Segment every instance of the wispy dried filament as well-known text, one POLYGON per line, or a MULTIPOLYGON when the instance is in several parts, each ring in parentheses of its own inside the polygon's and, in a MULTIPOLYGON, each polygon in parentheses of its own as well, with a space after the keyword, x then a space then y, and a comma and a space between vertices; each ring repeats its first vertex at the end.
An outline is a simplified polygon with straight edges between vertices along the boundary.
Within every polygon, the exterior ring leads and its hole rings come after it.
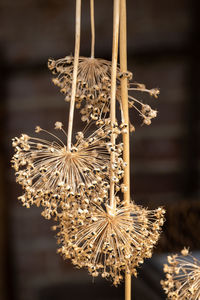
MULTIPOLYGON (((12 159, 12 165, 16 172, 16 181, 25 189, 25 194, 19 198, 23 203, 24 206, 28 207, 32 204, 47 206, 49 213, 45 217, 50 218, 50 215, 56 212, 59 201, 66 201, 66 197, 67 193, 75 193, 80 186, 84 186, 86 191, 88 187, 108 179, 110 166, 110 151, 116 151, 117 155, 115 165, 117 177, 123 176, 123 171, 120 165, 123 161, 120 158, 123 148, 122 144, 117 145, 114 150, 109 142, 109 137, 111 133, 110 124, 101 126, 88 137, 84 137, 84 132, 78 132, 76 135, 76 143, 72 146, 71 151, 68 151, 65 143, 57 136, 37 126, 36 133, 44 133, 49 136, 49 140, 45 140, 38 137, 33 137, 23 134, 18 138, 13 138, 13 146, 15 149, 15 153, 12 159)), ((64 134, 66 140, 66 135, 61 122, 55 122, 55 128, 64 134)))
MULTIPOLYGON (((81 109, 80 111, 82 115, 82 121, 98 120, 100 118, 106 117, 110 109, 111 76, 111 62, 103 59, 87 57, 80 57, 79 59, 76 94, 76 107, 81 109)), ((52 73, 58 77, 53 78, 53 83, 59 87, 61 92, 65 95, 65 101, 70 101, 71 90, 74 58, 71 56, 67 56, 57 60, 49 59, 48 66, 52 73)), ((117 90, 116 95, 121 107, 120 79, 124 76, 128 78, 128 87, 129 91, 137 91, 147 93, 151 96, 157 98, 159 94, 159 89, 147 89, 144 84, 131 83, 132 76, 132 72, 121 73, 118 67, 117 72, 117 90)), ((151 120, 157 116, 157 111, 152 109, 151 107, 129 94, 129 107, 135 109, 143 119, 143 123, 147 125, 151 125, 151 120)), ((123 114, 122 116, 122 123, 123 121, 123 114)))
POLYGON ((69 209, 65 211, 61 217, 59 226, 58 241, 62 246, 59 250, 67 260, 69 257, 75 265, 79 267, 86 267, 91 275, 95 277, 99 275, 108 279, 112 279, 115 285, 119 284, 122 279, 125 270, 136 276, 136 267, 144 261, 144 258, 151 258, 153 248, 159 237, 161 227, 163 224, 163 218, 164 210, 161 208, 151 211, 138 206, 133 203, 128 206, 121 205, 118 197, 116 197, 117 208, 112 208, 107 204, 99 202, 95 198, 95 201, 89 201, 77 209, 76 205, 73 201, 69 203, 69 209))
POLYGON ((188 249, 184 248, 181 252, 182 255, 177 255, 168 256, 168 264, 164 264, 164 271, 166 274, 166 279, 161 281, 163 288, 169 299, 192 300, 200 300, 200 262, 196 258, 189 254, 188 249))

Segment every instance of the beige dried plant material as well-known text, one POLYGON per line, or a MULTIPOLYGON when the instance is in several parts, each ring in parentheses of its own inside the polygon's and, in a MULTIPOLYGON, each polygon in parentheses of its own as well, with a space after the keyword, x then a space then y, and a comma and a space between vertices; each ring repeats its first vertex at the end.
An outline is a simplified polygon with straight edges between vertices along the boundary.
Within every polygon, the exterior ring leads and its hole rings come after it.
MULTIPOLYGON (((25 191, 25 194, 19 197, 25 207, 29 208, 31 204, 42 205, 46 208, 45 218, 50 218, 51 215, 56 213, 61 201, 61 207, 67 200, 67 194, 77 192, 78 188, 83 186, 86 192, 88 187, 92 186, 96 184, 102 185, 104 182, 109 180, 110 158, 110 152, 116 151, 116 160, 112 167, 116 169, 116 180, 123 176, 123 170, 120 166, 124 163, 121 158, 124 144, 120 143, 113 148, 110 142, 110 135, 112 131, 108 119, 105 124, 101 125, 98 129, 88 136, 84 131, 76 133, 76 141, 69 151, 64 140, 61 138, 37 126, 35 130, 38 133, 47 135, 49 139, 45 140, 40 137, 33 137, 23 134, 18 138, 14 138, 12 144, 15 149, 15 153, 12 159, 12 165, 16 172, 16 180, 22 187, 25 191)), ((66 141, 66 133, 61 122, 55 122, 55 129, 64 135, 66 141)), ((115 130, 116 134, 121 132, 116 126, 115 130)))
POLYGON ((183 300, 200 300, 200 262, 194 257, 190 254, 188 249, 184 248, 181 252, 182 255, 176 255, 178 254, 168 256, 168 264, 164 264, 164 268, 163 269, 166 274, 166 279, 161 281, 162 286, 169 299, 173 299, 174 300, 178 299, 183 300))
MULTIPOLYGON (((80 57, 79 59, 77 80, 76 95, 76 108, 80 109, 80 112, 82 116, 82 121, 98 120, 100 118, 108 117, 107 116, 110 110, 111 77, 111 68, 112 64, 110 61, 98 58, 88 57, 80 57)), ((147 93, 155 98, 157 98, 159 94, 159 89, 147 89, 145 85, 139 83, 131 82, 132 76, 131 72, 122 73, 118 67, 117 69, 117 88, 116 97, 119 102, 121 108, 121 92, 120 87, 121 79, 125 76, 128 80, 128 88, 131 93, 129 95, 129 108, 134 108, 143 120, 143 124, 149 125, 151 124, 151 120, 157 116, 157 111, 152 109, 151 107, 135 97, 131 96, 132 92, 142 92, 147 93)), ((72 81, 73 67, 74 60, 73 56, 67 56, 57 60, 49 59, 48 64, 49 68, 56 77, 52 79, 53 83, 60 88, 61 93, 65 94, 65 101, 70 101, 72 81)), ((122 123, 123 121, 123 114, 122 116, 122 123)))
MULTIPOLYGON (((129 134, 128 127, 134 132, 134 125, 128 126, 129 119, 123 116, 121 93, 121 81, 127 77, 129 91, 147 93, 157 99, 159 89, 147 89, 144 84, 131 83, 132 72, 121 72, 117 65, 118 38, 119 14, 119 1, 114 1, 115 10, 115 38, 113 56, 113 64, 108 60, 94 58, 94 12, 93 1, 91 1, 91 26, 92 32, 91 57, 79 57, 80 37, 81 1, 77 0, 76 14, 75 57, 69 56, 57 60, 49 59, 48 66, 54 75, 53 82, 65 96, 65 101, 70 101, 70 109, 68 127, 68 136, 63 128, 63 124, 59 120, 55 124, 55 129, 64 135, 65 141, 61 137, 36 126, 35 133, 48 135, 48 140, 40 137, 31 137, 25 134, 13 139, 13 146, 16 151, 11 161, 16 173, 16 180, 22 187, 25 192, 19 199, 25 207, 29 208, 33 204, 43 207, 42 215, 49 220, 53 216, 58 223, 54 228, 58 230, 57 236, 60 246, 58 250, 66 259, 70 258, 75 266, 87 268, 90 274, 96 278, 100 273, 103 278, 111 279, 116 286, 121 282, 125 273, 137 275, 136 268, 143 263, 145 258, 150 258, 154 247, 158 240, 164 220, 164 211, 161 207, 153 211, 141 207, 132 202, 127 202, 127 196, 123 201, 119 198, 129 190, 129 184, 126 180, 122 181, 128 165, 122 158, 123 150, 123 144, 116 139, 122 134, 123 138, 129 134), (93 120, 99 128, 88 136, 84 130, 76 134, 76 141, 72 146, 72 141, 74 110, 74 103, 81 114, 81 120, 90 124, 93 120), (119 127, 116 121, 115 97, 118 101, 121 113, 121 123, 119 127)), ((143 124, 150 125, 152 119, 157 116, 157 111, 129 94, 129 108, 134 108, 143 119, 143 124)))
POLYGON ((104 203, 95 198, 92 200, 87 198, 85 203, 81 202, 80 204, 72 200, 69 204, 69 209, 64 212, 60 219, 59 225, 53 229, 59 229, 58 237, 58 241, 62 246, 58 251, 63 255, 65 259, 72 259, 72 263, 79 267, 86 267, 91 275, 95 277, 100 274, 103 278, 111 279, 116 286, 122 281, 125 271, 137 275, 136 267, 143 263, 145 258, 149 258, 152 256, 153 246, 157 243, 164 220, 163 217, 165 211, 161 208, 154 210, 148 210, 133 203, 125 206, 116 195, 116 207, 112 207, 107 204, 109 202, 104 203))

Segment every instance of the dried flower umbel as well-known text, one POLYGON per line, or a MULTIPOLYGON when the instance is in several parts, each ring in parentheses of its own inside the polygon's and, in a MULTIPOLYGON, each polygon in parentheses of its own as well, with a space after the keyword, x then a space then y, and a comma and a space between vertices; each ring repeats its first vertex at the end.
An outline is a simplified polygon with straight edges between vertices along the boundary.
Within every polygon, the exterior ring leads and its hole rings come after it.
POLYGON ((192 300, 200 300, 200 262, 194 257, 189 253, 188 249, 184 248, 181 252, 182 255, 176 255, 168 256, 168 264, 164 264, 164 271, 166 274, 166 279, 161 281, 162 286, 169 299, 192 300))
MULTIPOLYGON (((81 108, 80 112, 82 115, 82 121, 87 121, 88 123, 91 119, 95 120, 106 117, 110 109, 111 76, 111 62, 103 59, 88 57, 80 57, 79 59, 76 94, 76 108, 81 108)), ((74 58, 71 55, 57 60, 49 59, 48 66, 52 73, 58 77, 53 78, 53 83, 59 87, 61 92, 65 95, 65 101, 70 101, 71 90, 73 70, 74 58)), ((117 86, 116 97, 121 107, 121 93, 120 82, 123 77, 128 77, 128 87, 129 91, 136 91, 148 93, 151 96, 157 98, 159 94, 159 89, 147 89, 144 84, 135 83, 131 83, 132 76, 132 72, 120 72, 119 68, 117 68, 117 86)), ((135 109, 143 119, 143 123, 147 125, 151 125, 151 120, 157 116, 157 111, 152 109, 150 106, 130 95, 129 96, 129 107, 135 109)), ((123 121, 123 114, 122 116, 122 123, 123 121)))
MULTIPOLYGON (((98 120, 102 115, 106 115, 109 111, 108 103, 110 103, 111 79, 111 62, 106 60, 88 57, 80 57, 79 60, 77 81, 76 96, 76 108, 81 108, 82 121, 88 121, 91 119, 98 120)), ((71 89, 72 75, 74 62, 74 58, 71 56, 67 56, 57 60, 49 59, 48 66, 52 73, 58 76, 52 80, 54 84, 58 86, 63 94, 65 94, 65 101, 70 101, 71 89)), ((118 79, 118 84, 120 83, 118 79)))
MULTIPOLYGON (((82 186, 87 187, 96 183, 102 182, 108 179, 110 164, 110 151, 117 151, 116 169, 123 174, 123 171, 119 171, 120 165, 120 156, 124 147, 121 143, 113 150, 109 142, 109 138, 111 130, 109 125, 102 125, 88 137, 84 137, 85 132, 78 132, 76 135, 76 143, 68 150, 65 143, 57 136, 37 126, 35 132, 48 134, 50 140, 45 140, 38 137, 30 137, 23 133, 20 138, 13 138, 13 146, 15 149, 15 153, 12 159, 12 165, 16 172, 16 181, 25 189, 25 194, 19 198, 25 207, 30 207, 31 204, 42 205, 47 207, 48 213, 44 215, 48 218, 57 211, 57 206, 60 201, 66 201, 67 193, 75 193, 78 187, 82 186)), ((66 137, 66 133, 61 122, 55 122, 55 129, 59 130, 66 137)))
POLYGON ((133 203, 127 206, 121 205, 118 197, 116 198, 117 205, 114 209, 108 205, 101 202, 94 198, 94 202, 87 198, 85 203, 80 203, 80 206, 74 201, 69 202, 69 208, 63 214, 60 220, 58 238, 58 242, 63 245, 59 250, 66 259, 72 259, 73 264, 79 267, 87 267, 91 275, 95 277, 101 274, 102 277, 113 280, 114 285, 119 284, 122 279, 125 271, 137 276, 136 267, 143 262, 145 258, 151 258, 153 248, 159 237, 161 227, 163 224, 163 218, 164 210, 161 208, 152 211, 143 208, 133 203))

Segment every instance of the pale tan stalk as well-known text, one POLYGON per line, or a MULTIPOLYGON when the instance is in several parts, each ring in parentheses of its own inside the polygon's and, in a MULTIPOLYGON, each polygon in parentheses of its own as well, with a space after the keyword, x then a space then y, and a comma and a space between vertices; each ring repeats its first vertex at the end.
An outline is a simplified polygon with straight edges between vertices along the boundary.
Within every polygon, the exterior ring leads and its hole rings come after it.
MULTIPOLYGON (((119 32, 119 18, 120 0, 114 0, 113 15, 113 35, 112 56, 112 61, 111 82, 111 96, 110 113, 111 125, 113 126, 116 120, 116 115, 115 117, 116 111, 116 80, 117 70, 118 52, 119 32)), ((112 164, 114 163, 115 159, 115 154, 113 151, 111 154, 111 159, 110 190, 110 206, 113 208, 117 207, 116 206, 115 197, 115 193, 114 189, 115 185, 112 179, 114 175, 114 173, 112 170, 112 164)), ((111 139, 112 146, 115 146, 115 134, 113 133, 112 132, 111 139)))
POLYGON ((76 91, 77 75, 78 65, 80 46, 80 36, 81 16, 81 0, 76 0, 76 16, 75 35, 75 44, 74 63, 73 74, 72 87, 71 98, 69 115, 68 126, 67 146, 68 151, 70 151, 71 147, 72 135, 73 123, 74 113, 75 99, 76 91))
POLYGON ((95 42, 95 28, 94 13, 94 0, 90 0, 90 10, 91 26, 91 58, 94 58, 94 54, 95 42))
MULTIPOLYGON (((124 200, 127 206, 130 202, 130 159, 129 126, 129 114, 128 101, 128 97, 127 78, 125 77, 121 79, 121 92, 122 106, 124 118, 124 123, 127 124, 127 133, 123 133, 123 142, 124 146, 123 157, 124 162, 127 164, 124 171, 124 183, 128 189, 124 194, 124 200)), ((127 27, 126 20, 126 0, 121 0, 120 3, 120 68, 121 72, 127 72, 127 32, 126 25, 127 27)), ((126 272, 125 277, 125 300, 131 300, 131 275, 126 272)))

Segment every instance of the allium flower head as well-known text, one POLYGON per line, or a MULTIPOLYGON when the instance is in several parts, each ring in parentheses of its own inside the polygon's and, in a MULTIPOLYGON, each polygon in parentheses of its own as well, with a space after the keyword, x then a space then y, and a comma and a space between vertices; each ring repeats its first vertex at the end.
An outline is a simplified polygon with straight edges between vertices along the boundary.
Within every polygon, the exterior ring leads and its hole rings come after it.
MULTIPOLYGON (((12 165, 16 172, 16 181, 25 189, 25 194, 19 198, 22 202, 24 206, 29 207, 33 204, 46 206, 51 214, 56 212, 59 201, 66 201, 68 194, 76 192, 78 187, 83 186, 86 191, 89 186, 105 181, 109 177, 110 159, 110 151, 112 151, 109 141, 111 130, 109 125, 102 125, 88 137, 84 137, 84 132, 78 132, 76 135, 76 142, 69 151, 61 138, 37 126, 36 133, 44 133, 49 136, 49 140, 45 140, 38 137, 33 137, 23 134, 18 138, 13 138, 13 146, 15 149, 15 153, 12 159, 12 165)), ((120 144, 114 149, 117 155, 116 160, 116 173, 120 164, 120 156, 124 145, 120 144)), ((64 130, 61 122, 55 122, 55 129, 59 130, 66 138, 66 134, 64 130)), ((45 217, 50 218, 49 212, 45 217)))
MULTIPOLYGON (((80 57, 79 60, 77 80, 76 99, 76 107, 81 109, 80 112, 82 115, 82 121, 87 121, 88 123, 91 119, 95 120, 106 117, 110 109, 111 78, 111 70, 112 62, 103 59, 87 57, 80 57)), ((74 58, 70 55, 58 60, 49 59, 48 66, 52 73, 58 77, 53 78, 53 83, 59 87, 61 92, 65 95, 65 101, 70 101, 72 82, 73 68, 74 58)), ((131 83, 132 76, 132 72, 121 73, 119 67, 117 70, 117 88, 116 97, 121 106, 121 94, 120 87, 121 79, 125 77, 128 79, 128 85, 129 91, 136 91, 148 93, 151 96, 157 98, 159 94, 159 89, 147 89, 144 84, 131 83)), ((151 125, 151 120, 157 116, 157 111, 152 109, 149 105, 145 104, 129 94, 129 107, 135 109, 143 119, 143 123, 147 125, 151 125)), ((133 131, 133 126, 130 127, 133 131)), ((123 114, 122 116, 122 122, 123 120, 123 114)))
MULTIPOLYGON (((105 114, 109 111, 108 106, 108 102, 110 101, 111 81, 111 62, 106 60, 88 57, 80 57, 79 60, 77 80, 76 99, 76 107, 80 108, 82 103, 85 104, 81 111, 83 121, 88 121, 91 119, 95 120, 99 119, 100 114, 105 114)), ((70 101, 71 90, 71 86, 73 71, 73 65, 74 59, 72 56, 68 56, 62 59, 55 60, 49 59, 48 64, 49 69, 58 76, 53 79, 53 83, 59 87, 61 92, 65 95, 65 101, 70 101)))
POLYGON ((58 242, 63 245, 59 250, 66 259, 70 258, 75 265, 79 267, 87 267, 91 275, 95 277, 101 274, 102 277, 112 279, 115 285, 119 284, 123 278, 123 274, 125 270, 136 276, 136 267, 144 261, 144 258, 151 258, 153 248, 159 237, 161 227, 163 223, 163 218, 164 210, 161 208, 151 211, 143 208, 132 203, 128 206, 123 206, 120 202, 118 197, 116 197, 117 206, 114 209, 107 204, 104 204, 96 199, 89 204, 77 209, 74 205, 73 200, 69 205, 69 209, 65 211, 60 220, 58 238, 58 242))
POLYGON ((166 279, 161 281, 162 286, 169 299, 192 300, 200 300, 200 262, 194 257, 189 253, 188 249, 184 248, 181 252, 182 255, 176 255, 168 256, 168 264, 164 264, 164 271, 166 274, 166 279))

